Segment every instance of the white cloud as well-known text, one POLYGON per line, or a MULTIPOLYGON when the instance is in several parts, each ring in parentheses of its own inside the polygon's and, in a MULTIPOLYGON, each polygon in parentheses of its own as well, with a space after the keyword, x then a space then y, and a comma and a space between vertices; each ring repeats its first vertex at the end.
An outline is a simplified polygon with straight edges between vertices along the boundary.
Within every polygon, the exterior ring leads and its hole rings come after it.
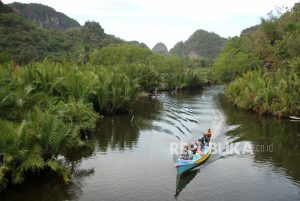
MULTIPOLYGON (((284 5, 290 7, 298 1, 292 0, 211 0, 210 1, 204 0, 132 0, 87 0, 83 1, 65 0, 19 0, 26 3, 33 2, 48 5, 65 14, 77 20, 82 24, 87 20, 94 20, 99 22, 104 28, 106 32, 128 40, 137 40, 146 43, 149 47, 153 47, 156 42, 164 42, 170 49, 177 41, 186 40, 196 29, 204 29, 209 31, 213 31, 224 37, 237 35, 245 28, 259 23, 260 17, 265 17, 268 12, 284 5)), ((4 0, 4 3, 8 3, 13 2, 13 0, 4 0)))

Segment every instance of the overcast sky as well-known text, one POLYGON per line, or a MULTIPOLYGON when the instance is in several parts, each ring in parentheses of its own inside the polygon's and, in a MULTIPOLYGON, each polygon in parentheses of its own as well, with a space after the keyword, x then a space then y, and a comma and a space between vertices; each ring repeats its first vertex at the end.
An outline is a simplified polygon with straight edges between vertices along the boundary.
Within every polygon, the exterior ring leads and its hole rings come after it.
MULTIPOLYGON (((111 34, 126 40, 136 40, 147 44, 151 48, 158 42, 164 42, 170 50, 178 41, 185 41, 196 29, 202 29, 219 34, 223 37, 231 37, 239 34, 244 29, 259 23, 261 17, 266 17, 268 12, 277 8, 285 6, 290 8, 298 1, 292 0, 86 0, 82 1, 70 0, 19 0, 19 2, 28 3, 41 3, 49 6, 75 19, 82 25, 88 20, 99 22, 104 29, 106 33, 111 34)), ((7 3, 15 2, 12 0, 2 0, 2 2, 7 3)))

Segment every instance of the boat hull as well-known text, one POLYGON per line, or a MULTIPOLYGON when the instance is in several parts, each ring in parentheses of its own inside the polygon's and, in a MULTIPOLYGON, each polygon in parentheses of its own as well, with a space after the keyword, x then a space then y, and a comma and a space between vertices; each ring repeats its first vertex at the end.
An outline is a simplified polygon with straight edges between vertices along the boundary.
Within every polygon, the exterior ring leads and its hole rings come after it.
POLYGON ((181 166, 177 166, 177 171, 179 175, 180 173, 180 175, 189 170, 192 169, 197 166, 201 164, 190 164, 192 165, 181 166))
POLYGON ((195 160, 178 160, 176 166, 178 174, 180 174, 180 175, 192 169, 206 161, 209 157, 211 153, 212 148, 210 142, 210 145, 206 154, 200 158, 195 160))

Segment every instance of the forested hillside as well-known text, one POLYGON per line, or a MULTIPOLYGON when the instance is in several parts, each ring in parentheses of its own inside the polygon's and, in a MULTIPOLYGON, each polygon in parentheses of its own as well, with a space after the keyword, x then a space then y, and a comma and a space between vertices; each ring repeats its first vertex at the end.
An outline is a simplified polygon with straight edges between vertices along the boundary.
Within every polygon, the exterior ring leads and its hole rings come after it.
POLYGON ((229 40, 227 44, 214 64, 214 74, 216 79, 222 82, 231 82, 226 88, 226 93, 229 99, 239 107, 254 111, 263 114, 271 114, 280 117, 292 115, 300 116, 300 5, 298 2, 291 10, 287 11, 283 14, 270 15, 268 19, 263 19, 260 25, 253 28, 245 32, 239 37, 235 37, 229 40))
POLYGON ((170 53, 175 54, 181 57, 199 58, 210 59, 215 59, 219 54, 221 50, 225 45, 227 40, 214 33, 205 31, 206 30, 197 30, 191 35, 187 41, 183 42, 182 41, 177 43, 170 51, 170 53))
POLYGON ((80 27, 80 24, 75 20, 69 17, 62 13, 56 11, 52 8, 45 5, 34 3, 25 4, 21 3, 14 2, 14 3, 8 5, 14 12, 32 21, 37 25, 43 28, 47 28, 64 29, 69 28, 80 27))
POLYGON ((109 44, 122 43, 122 40, 110 35, 106 34, 100 24, 96 22, 90 22, 88 21, 81 27, 65 29, 66 30, 58 29, 49 29, 41 28, 32 21, 14 12, 9 6, 1 4, 0 23, 0 62, 10 61, 14 61, 19 64, 24 64, 33 61, 39 61, 47 57, 54 60, 59 61, 63 60, 67 61, 86 62, 89 53, 92 49, 102 47, 109 44))

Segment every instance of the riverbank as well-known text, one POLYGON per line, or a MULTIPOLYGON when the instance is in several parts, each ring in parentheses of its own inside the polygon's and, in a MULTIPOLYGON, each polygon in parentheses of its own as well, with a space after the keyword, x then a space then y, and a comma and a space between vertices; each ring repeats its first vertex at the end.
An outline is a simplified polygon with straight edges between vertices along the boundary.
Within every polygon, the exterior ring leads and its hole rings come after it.
POLYGON ((4 161, 0 168, 0 190, 5 189, 8 184, 21 184, 28 174, 44 171, 56 172, 65 182, 69 181, 71 175, 68 167, 59 162, 58 158, 67 154, 68 150, 77 147, 86 146, 85 140, 91 136, 96 126, 96 122, 108 115, 123 113, 132 113, 132 108, 136 103, 141 93, 153 94, 157 90, 199 89, 209 81, 209 68, 202 68, 182 66, 181 60, 174 56, 166 57, 153 54, 150 50, 136 46, 125 45, 102 48, 100 52, 96 51, 91 57, 91 62, 87 64, 80 64, 63 62, 59 63, 47 60, 37 63, 33 63, 23 66, 19 66, 14 63, 0 64, 0 134, 0 146, 4 161), (120 61, 116 61, 116 57, 110 58, 115 52, 122 53, 119 57, 120 61), (123 58, 129 59, 134 56, 134 60, 130 59, 131 63, 124 62, 123 58), (143 60, 145 55, 148 63, 138 63, 143 60), (159 62, 155 65, 151 63, 156 61, 159 56, 159 62), (104 61, 109 63, 100 63, 104 61))
POLYGON ((4 194, 0 194, 1 201, 16 201, 21 199, 25 201, 37 201, 41 200, 54 201, 76 200, 93 201, 100 198, 107 201, 120 200, 130 201, 143 200, 149 201, 157 199, 170 201, 174 201, 174 195, 177 194, 177 200, 192 200, 200 194, 203 199, 210 200, 233 200, 238 196, 243 196, 245 201, 258 200, 264 200, 269 201, 279 199, 297 200, 299 196, 299 159, 298 155, 299 135, 295 134, 299 129, 298 123, 261 116, 235 108, 222 95, 223 87, 211 86, 202 90, 180 91, 178 93, 164 92, 155 99, 139 99, 134 106, 135 116, 132 121, 132 115, 110 115, 105 117, 98 124, 94 134, 88 141, 89 147, 74 150, 66 156, 66 166, 71 168, 72 177, 67 185, 55 174, 27 177, 24 184, 10 187, 4 194), (223 146, 239 144, 237 148, 240 153, 245 145, 254 152, 238 155, 229 153, 221 157, 217 154, 211 155, 207 162, 183 178, 177 178, 177 172, 174 163, 177 157, 170 154, 170 143, 179 143, 176 136, 180 136, 181 142, 187 142, 198 138, 204 128, 212 128, 214 132, 214 142, 223 146), (273 144, 272 152, 253 149, 273 144), (237 193, 232 193, 233 188, 238 189, 237 193))
POLYGON ((288 72, 280 71, 269 73, 264 73, 260 71, 252 71, 245 73, 242 77, 238 78, 228 85, 225 90, 225 93, 228 99, 235 105, 240 108, 241 108, 258 113, 260 115, 265 115, 265 114, 274 116, 278 118, 288 118, 291 116, 300 116, 300 110, 299 108, 300 104, 299 99, 300 101, 299 81, 294 71, 288 72))
POLYGON ((268 19, 262 19, 260 24, 248 30, 249 32, 242 34, 238 37, 231 38, 215 62, 213 73, 215 78, 220 82, 227 83, 226 94, 229 100, 238 107, 255 112, 261 115, 265 114, 275 116, 279 118, 286 118, 290 116, 300 116, 300 52, 298 47, 300 46, 299 33, 300 29, 297 25, 300 21, 300 4, 296 3, 293 8, 277 15, 271 14, 268 19))

